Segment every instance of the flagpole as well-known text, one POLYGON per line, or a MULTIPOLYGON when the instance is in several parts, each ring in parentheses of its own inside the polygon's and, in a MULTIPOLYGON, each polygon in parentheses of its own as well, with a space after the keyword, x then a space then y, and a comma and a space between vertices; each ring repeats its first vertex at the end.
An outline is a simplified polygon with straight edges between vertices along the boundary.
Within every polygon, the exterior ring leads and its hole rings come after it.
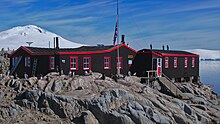
POLYGON ((118 49, 117 49, 117 64, 119 65, 117 66, 117 74, 118 74, 118 76, 120 76, 120 63, 122 62, 120 61, 120 51, 119 52, 120 44, 119 44, 119 11, 118 8, 120 7, 118 6, 118 0, 117 0, 117 16, 116 16, 117 20, 116 21, 117 21, 117 28, 118 28, 118 32, 117 32, 117 47, 118 47, 118 49), (120 63, 119 62, 120 62, 120 63))

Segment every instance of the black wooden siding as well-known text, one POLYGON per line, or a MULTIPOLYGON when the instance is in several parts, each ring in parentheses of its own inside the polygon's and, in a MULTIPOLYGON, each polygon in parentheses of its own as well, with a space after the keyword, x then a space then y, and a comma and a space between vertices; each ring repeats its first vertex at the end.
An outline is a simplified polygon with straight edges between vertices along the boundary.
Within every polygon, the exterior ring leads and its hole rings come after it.
POLYGON ((177 57, 178 59, 177 64, 177 68, 174 68, 174 57, 169 57, 169 67, 167 68, 165 68, 165 57, 163 57, 163 65, 162 72, 167 76, 170 78, 177 78, 184 77, 199 76, 199 58, 197 57, 195 57, 195 67, 192 67, 192 57, 187 57, 188 59, 188 67, 186 68, 183 66, 185 65, 184 61, 185 57, 177 57))
MULTIPOLYGON (((68 74, 70 70, 70 56, 77 56, 78 58, 78 70, 74 70, 72 71, 76 73, 74 74, 78 74, 80 75, 84 74, 85 70, 83 70, 83 57, 91 57, 91 69, 93 72, 97 72, 107 74, 105 75, 110 75, 110 73, 115 74, 116 74, 116 64, 117 50, 114 50, 114 51, 106 53, 98 54, 88 54, 82 55, 82 54, 64 55, 60 55, 60 69, 64 71, 64 74, 68 74), (104 67, 104 57, 110 57, 110 68, 109 70, 105 70, 104 67), (65 60, 65 63, 62 63, 62 60, 65 60)), ((121 70, 121 74, 127 75, 127 74, 129 70, 128 59, 129 61, 128 55, 133 55, 133 57, 134 59, 136 53, 124 47, 121 47, 119 51, 120 51, 120 57, 124 58, 123 59, 122 61, 123 63, 122 67, 123 66, 121 70)), ((130 59, 131 60, 133 61, 133 59, 130 59)))
MULTIPOLYGON (((162 71, 165 75, 171 79, 172 78, 190 77, 193 76, 198 77, 199 75, 199 57, 194 57, 195 59, 195 67, 192 67, 192 57, 187 57, 188 59, 188 67, 186 68, 184 68, 184 61, 185 57, 179 56, 169 56, 169 67, 167 68, 165 68, 165 57, 162 57, 162 64, 162 71), (174 57, 177 57, 178 59, 177 64, 177 68, 174 68, 174 57)), ((152 54, 152 52, 148 50, 148 51, 143 52, 139 52, 137 53, 132 66, 130 69, 133 75, 135 73, 140 77, 147 76, 147 75, 146 71, 153 70, 153 59, 160 58, 161 58, 161 57, 156 55, 152 54), (148 53, 145 53, 146 52, 148 53)))
MULTIPOLYGON (((35 58, 38 59, 36 71, 35 76, 39 76, 41 75, 43 76, 50 72, 63 70, 64 74, 68 74, 70 70, 70 56, 77 56, 78 58, 78 70, 74 71, 75 73, 80 75, 84 74, 83 65, 83 57, 91 57, 91 70, 94 72, 98 72, 103 73, 109 76, 110 76, 110 73, 115 74, 116 74, 117 70, 116 69, 116 62, 117 50, 114 50, 110 52, 99 54, 86 54, 82 55, 78 54, 68 55, 58 55, 55 51, 53 55, 33 55, 29 53, 23 49, 19 49, 18 51, 11 56, 12 57, 10 58, 22 56, 22 59, 16 69, 13 75, 17 74, 20 77, 24 77, 25 72, 27 75, 32 76, 32 72, 34 60, 35 58), (110 63, 111 69, 107 70, 104 69, 104 57, 107 57, 105 56, 110 57, 110 63), (49 67, 50 62, 50 58, 48 57, 55 57, 55 68, 54 70, 50 70, 50 65, 49 67), (30 57, 30 67, 25 67, 25 57, 30 57), (65 60, 65 63, 62 62, 62 60, 65 60)), ((133 51, 123 46, 122 46, 119 51, 120 51, 120 57, 122 57, 123 66, 121 70, 121 74, 127 75, 128 72, 130 67, 129 68, 128 61, 129 59, 128 56, 131 55, 134 57, 129 60, 132 60, 135 56, 136 52, 133 51)), ((42 49, 35 48, 31 48, 36 51, 40 51, 42 49)), ((11 58, 11 63, 12 63, 12 59, 11 58)), ((12 64, 11 65, 11 70, 12 68, 12 64)))

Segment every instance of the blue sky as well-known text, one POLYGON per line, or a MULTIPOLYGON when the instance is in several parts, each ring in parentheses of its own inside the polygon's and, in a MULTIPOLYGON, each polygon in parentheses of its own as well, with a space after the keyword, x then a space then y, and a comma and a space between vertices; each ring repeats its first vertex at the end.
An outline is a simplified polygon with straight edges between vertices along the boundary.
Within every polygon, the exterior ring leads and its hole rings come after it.
MULTIPOLYGON (((128 42, 134 49, 149 48, 149 44, 153 44, 153 48, 161 48, 162 45, 169 45, 171 49, 193 49, 197 48, 212 49, 220 49, 220 0, 143 0, 119 0, 119 20, 120 18, 119 27, 120 35, 125 34, 127 43, 128 42)), ((56 33, 69 40, 85 44, 96 45, 97 43, 112 44, 113 34, 114 33, 116 8, 116 0, 1 0, 0 5, 0 32, 16 26, 33 24, 55 33, 56 33)))

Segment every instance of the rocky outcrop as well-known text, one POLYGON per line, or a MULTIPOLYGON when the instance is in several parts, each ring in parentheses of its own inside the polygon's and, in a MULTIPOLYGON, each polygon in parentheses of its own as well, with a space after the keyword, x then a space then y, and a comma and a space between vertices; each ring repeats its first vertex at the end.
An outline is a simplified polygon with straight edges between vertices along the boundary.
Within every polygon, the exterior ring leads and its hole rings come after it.
POLYGON ((186 84, 178 85, 179 89, 185 94, 189 96, 187 100, 183 100, 179 98, 175 98, 171 96, 164 94, 159 91, 160 87, 157 82, 151 88, 147 85, 139 83, 141 79, 131 76, 120 79, 116 82, 107 76, 105 80, 100 80, 99 78, 101 74, 97 73, 93 73, 93 75, 87 76, 80 76, 70 77, 63 75, 60 76, 55 73, 51 73, 41 79, 34 78, 24 79, 7 79, 0 81, 0 108, 0 123, 12 123, 18 121, 18 123, 32 122, 33 123, 37 122, 42 123, 74 123, 97 124, 99 123, 104 124, 146 124, 161 123, 165 124, 180 123, 184 124, 193 123, 220 123, 219 119, 220 115, 219 98, 214 99, 205 92, 202 87, 199 87, 193 84, 186 84))

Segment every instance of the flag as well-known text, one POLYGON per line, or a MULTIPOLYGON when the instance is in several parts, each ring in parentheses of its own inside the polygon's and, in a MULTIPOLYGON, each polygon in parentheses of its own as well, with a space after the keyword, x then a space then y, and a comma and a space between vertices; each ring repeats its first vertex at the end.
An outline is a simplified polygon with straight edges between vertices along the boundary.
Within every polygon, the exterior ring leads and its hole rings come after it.
POLYGON ((118 21, 117 19, 116 23, 114 35, 113 42, 114 47, 116 44, 116 40, 118 36, 118 21))

